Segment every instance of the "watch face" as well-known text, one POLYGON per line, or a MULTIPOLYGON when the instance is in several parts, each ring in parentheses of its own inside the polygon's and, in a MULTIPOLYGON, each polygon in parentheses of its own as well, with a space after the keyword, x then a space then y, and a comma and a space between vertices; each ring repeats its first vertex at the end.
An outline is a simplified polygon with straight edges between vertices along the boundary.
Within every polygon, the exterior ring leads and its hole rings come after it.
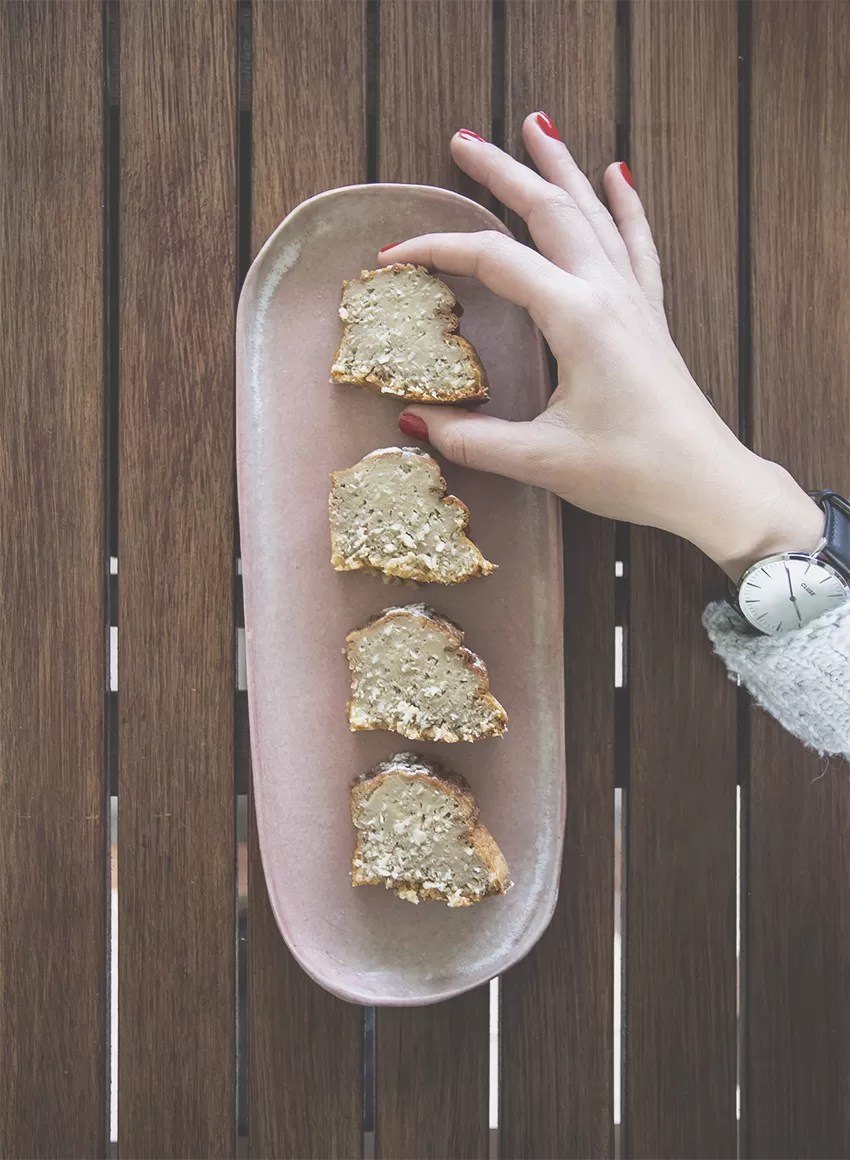
POLYGON ((785 554, 769 558, 755 565, 745 573, 739 585, 738 603, 746 619, 761 631, 771 635, 786 632, 806 624, 850 597, 850 588, 836 571, 828 565, 803 555, 785 554))

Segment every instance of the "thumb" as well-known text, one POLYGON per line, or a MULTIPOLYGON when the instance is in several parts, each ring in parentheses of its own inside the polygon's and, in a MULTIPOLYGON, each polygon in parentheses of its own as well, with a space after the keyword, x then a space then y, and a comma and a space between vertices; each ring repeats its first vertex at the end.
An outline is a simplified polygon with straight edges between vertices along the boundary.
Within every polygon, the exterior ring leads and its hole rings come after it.
POLYGON ((543 430, 530 422, 513 422, 476 412, 448 406, 407 407, 399 417, 398 425, 402 433, 421 442, 427 442, 452 462, 461 466, 502 475, 520 482, 543 487, 552 486, 546 478, 550 473, 551 459, 543 430))

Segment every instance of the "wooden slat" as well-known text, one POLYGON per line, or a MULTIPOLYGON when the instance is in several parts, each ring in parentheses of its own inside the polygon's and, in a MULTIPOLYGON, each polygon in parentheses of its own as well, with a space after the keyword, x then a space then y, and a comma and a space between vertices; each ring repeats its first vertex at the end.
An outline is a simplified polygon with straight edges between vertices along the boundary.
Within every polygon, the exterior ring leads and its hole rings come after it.
POLYGON ((485 987, 456 998, 424 1009, 378 1009, 376 1020, 377 1155, 398 1160, 421 1160, 425 1158, 476 1158, 488 1156, 488 1034, 487 1019, 488 995, 485 987))
MULTIPOLYGON (((363 181, 366 175, 366 6, 363 0, 289 0, 284 4, 260 1, 253 6, 253 181, 252 240, 255 253, 284 216, 303 199, 327 188, 363 181)), ((249 1154, 260 1158, 355 1157, 362 1153, 362 1011, 327 994, 300 970, 280 937, 268 900, 259 852, 255 820, 252 814, 249 838, 249 923, 248 927, 249 1047, 249 1154)))
MULTIPOLYGON (((552 925, 532 953, 501 980, 501 1086, 500 1144, 502 1158, 611 1156, 613 1120, 613 1048, 614 814, 614 525, 571 510, 564 522, 566 705, 568 812, 560 900, 552 925)), ((515 156, 523 157, 521 122, 530 111, 544 109, 555 119, 575 156, 596 183, 615 153, 615 3, 611 0, 524 0, 506 5, 505 127, 507 144, 515 156)))
POLYGON ((378 156, 380 180, 438 185, 474 196, 477 187, 454 167, 449 154, 449 138, 458 128, 467 127, 487 138, 491 136, 491 70, 492 45, 491 0, 382 0, 380 7, 380 96, 378 156))
MULTIPOLYGON (((419 182, 453 188, 472 195, 476 188, 453 168, 448 151, 451 134, 464 125, 488 137, 491 132, 491 5, 488 0, 383 0, 380 10, 380 92, 378 170, 379 180, 419 182)), ((376 1154, 396 1160, 452 1157, 458 1159, 488 1156, 489 994, 485 987, 436 1008, 378 1011, 376 1018, 376 1154)))
MULTIPOLYGON (((850 494, 850 458, 848 452, 850 353, 847 306, 850 290, 847 237, 850 195, 844 175, 850 164, 850 73, 847 66, 850 8, 837 0, 831 3, 757 4, 753 10, 751 145, 752 216, 753 428, 755 450, 785 463, 805 487, 830 486, 850 494)), ((744 1090, 745 1153, 757 1157, 817 1157, 850 1155, 850 1034, 850 780, 842 760, 826 761, 807 751, 761 711, 753 709, 749 803, 749 878, 747 1002, 748 1048, 744 1090)))
MULTIPOLYGON (((728 1157, 736 1155, 736 1005, 735 916, 736 742, 735 689, 712 654, 699 622, 705 603, 723 592, 723 576, 687 545, 646 529, 633 529, 631 541, 631 614, 629 670, 631 768, 628 794, 626 1155, 728 1157)), ((653 225, 665 273, 670 327, 694 376, 732 427, 737 425, 737 156, 737 6, 729 0, 699 0, 685 4, 648 2, 632 5, 631 161, 637 185, 653 225)))
POLYGON ((109 818, 105 784, 105 607, 101 262, 102 138, 101 10, 99 4, 6 3, 0 6, 0 314, 5 334, 0 353, 0 576, 0 622, 5 655, 0 671, 0 1074, 0 1153, 7 1157, 92 1156, 104 1153, 106 1122, 106 832, 109 818))
POLYGON ((233 540, 233 400, 232 345, 235 275, 235 10, 227 0, 196 3, 143 2, 121 5, 121 258, 119 596, 120 667, 119 682, 119 996, 120 1152, 127 1156, 225 1157, 234 1155, 235 1067, 233 732, 234 702, 233 540))

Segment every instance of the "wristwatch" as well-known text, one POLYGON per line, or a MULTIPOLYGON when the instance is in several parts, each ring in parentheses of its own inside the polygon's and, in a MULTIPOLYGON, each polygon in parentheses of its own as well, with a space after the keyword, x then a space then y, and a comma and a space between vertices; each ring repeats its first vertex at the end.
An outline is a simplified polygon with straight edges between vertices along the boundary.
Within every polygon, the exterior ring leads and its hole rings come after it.
POLYGON ((752 627, 765 634, 775 635, 802 627, 829 610, 834 609, 850 599, 850 503, 832 490, 822 490, 809 493, 826 514, 823 539, 812 552, 787 552, 770 556, 755 563, 747 569, 730 594, 730 601, 752 627))

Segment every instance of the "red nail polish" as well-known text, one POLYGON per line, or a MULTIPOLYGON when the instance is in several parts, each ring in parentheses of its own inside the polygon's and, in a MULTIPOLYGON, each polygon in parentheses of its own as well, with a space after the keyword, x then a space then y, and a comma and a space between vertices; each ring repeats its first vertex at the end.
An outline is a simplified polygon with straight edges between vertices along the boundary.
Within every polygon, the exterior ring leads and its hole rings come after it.
POLYGON ((402 243, 391 243, 391 244, 384 246, 380 248, 379 253, 383 253, 397 246, 402 243))
POLYGON ((405 412, 399 416, 398 423, 399 429, 406 435, 416 440, 428 442, 428 431, 425 422, 418 416, 405 412))
POLYGON ((627 163, 623 161, 619 163, 621 175, 631 188, 634 190, 635 186, 633 178, 627 163))
POLYGON ((536 120, 539 127, 546 135, 555 140, 560 142, 562 139, 553 121, 546 113, 541 111, 536 114, 536 120))
POLYGON ((465 128, 462 128, 457 131, 457 135, 464 139, 477 141, 484 143, 485 139, 473 131, 465 128))

